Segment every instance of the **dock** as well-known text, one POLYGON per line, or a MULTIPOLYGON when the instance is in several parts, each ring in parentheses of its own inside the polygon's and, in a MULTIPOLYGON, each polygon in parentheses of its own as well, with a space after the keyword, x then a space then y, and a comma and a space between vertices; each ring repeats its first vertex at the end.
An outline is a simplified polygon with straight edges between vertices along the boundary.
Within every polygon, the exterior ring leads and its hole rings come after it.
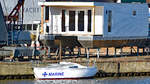
MULTIPOLYGON (((83 58, 67 59, 61 60, 64 61, 69 61, 79 63, 83 65, 87 65, 87 63, 91 66, 95 60, 99 71, 96 75, 95 77, 120 77, 137 76, 150 76, 150 56, 142 56, 136 57, 138 56, 131 56, 133 57, 128 57, 110 58, 99 58, 101 59, 93 58, 89 58, 89 63, 87 62, 87 58, 83 58)), ((33 68, 33 67, 42 66, 46 66, 48 64, 52 63, 56 63, 59 61, 53 60, 44 60, 46 61, 42 61, 26 62, 0 62, 0 79, 34 79, 33 68)))
MULTIPOLYGON (((3 24, 0 24, 1 28, 0 45, 0 79, 34 79, 33 67, 47 66, 48 64, 62 62, 60 61, 80 63, 79 64, 92 66, 92 64, 96 64, 98 68, 98 72, 95 77, 111 77, 146 76, 150 76, 150 31, 148 19, 149 19, 148 14, 149 13, 147 4, 132 4, 128 3, 124 4, 112 3, 108 3, 99 1, 89 0, 83 0, 75 1, 77 0, 72 0, 72 2, 57 0, 56 2, 52 0, 40 1, 38 3, 41 7, 40 13, 38 13, 42 15, 36 17, 36 9, 33 15, 36 18, 41 18, 37 22, 33 24, 34 18, 30 18, 29 14, 24 14, 24 7, 26 7, 30 9, 29 6, 24 6, 24 1, 26 0, 18 0, 17 4, 6 18, 4 18, 4 14, 0 2, 0 22, 3 24), (34 31, 32 34, 28 31, 24 31, 25 28, 30 30, 31 26, 34 31), (24 15, 28 15, 24 21, 24 15), (28 18, 33 20, 26 19, 28 18)), ((33 6, 31 9, 34 9, 33 6)))

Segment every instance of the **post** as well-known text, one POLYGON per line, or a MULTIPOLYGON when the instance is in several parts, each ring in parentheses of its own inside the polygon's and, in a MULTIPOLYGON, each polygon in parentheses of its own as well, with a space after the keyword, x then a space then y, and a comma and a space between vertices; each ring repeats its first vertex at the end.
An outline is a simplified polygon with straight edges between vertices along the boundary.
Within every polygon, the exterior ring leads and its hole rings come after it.
POLYGON ((131 45, 131 50, 130 51, 132 56, 133 52, 132 49, 133 47, 131 45))
POLYGON ((34 49, 34 59, 36 59, 36 41, 34 41, 34 46, 35 44, 34 49))
POLYGON ((85 48, 85 53, 84 53, 86 57, 87 55, 87 48, 85 48))
POLYGON ((62 52, 62 44, 60 39, 59 51, 59 59, 61 62, 62 56, 62 54, 61 56, 62 52))
POLYGON ((100 56, 100 48, 98 48, 97 51, 97 58, 101 57, 100 56))
POLYGON ((91 49, 87 48, 87 59, 89 59, 89 50, 91 49))
POLYGON ((41 9, 41 32, 43 35, 44 27, 44 6, 42 4, 41 9))
POLYGON ((137 45, 137 56, 139 56, 139 47, 137 45))
POLYGON ((49 48, 48 46, 48 58, 52 57, 51 56, 50 52, 51 50, 50 46, 49 48))
POLYGON ((70 48, 71 57, 73 55, 74 57, 74 48, 70 48))
MULTIPOLYGON (((35 48, 33 48, 31 59, 32 59, 33 56, 35 59, 35 48)), ((14 49, 13 52, 13 56, 15 52, 15 51, 14 49)))
POLYGON ((145 53, 145 48, 143 46, 143 56, 145 53))
POLYGON ((106 51, 106 56, 109 56, 109 48, 107 48, 106 51))
POLYGON ((121 46, 120 51, 121 51, 121 55, 122 57, 123 50, 121 46))
POLYGON ((79 46, 78 49, 78 58, 81 54, 81 50, 79 46))
POLYGON ((114 55, 116 58, 116 52, 117 50, 115 46, 115 50, 114 55))
POLYGON ((56 62, 57 60, 57 59, 59 56, 59 48, 57 48, 55 56, 56 58, 56 62))
POLYGON ((119 76, 120 72, 120 62, 117 62, 117 67, 118 65, 117 72, 117 76, 119 76))

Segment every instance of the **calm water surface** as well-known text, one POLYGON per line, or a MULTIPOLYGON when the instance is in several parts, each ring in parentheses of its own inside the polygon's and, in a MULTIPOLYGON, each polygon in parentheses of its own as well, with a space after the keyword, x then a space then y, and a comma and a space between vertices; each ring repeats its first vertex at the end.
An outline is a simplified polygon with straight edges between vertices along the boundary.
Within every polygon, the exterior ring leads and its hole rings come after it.
POLYGON ((150 77, 123 77, 125 78, 121 77, 123 78, 100 78, 92 79, 76 80, 0 80, 0 84, 150 84, 150 77))

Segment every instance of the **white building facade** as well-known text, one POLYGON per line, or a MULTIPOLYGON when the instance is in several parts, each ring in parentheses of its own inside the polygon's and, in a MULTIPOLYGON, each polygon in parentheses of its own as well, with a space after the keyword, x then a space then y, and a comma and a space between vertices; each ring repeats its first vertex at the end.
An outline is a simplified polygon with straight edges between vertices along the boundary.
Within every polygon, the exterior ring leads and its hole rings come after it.
MULTIPOLYGON (((117 3, 113 3, 93 2, 39 2, 39 4, 43 7, 49 7, 49 16, 48 14, 49 20, 46 21, 42 20, 43 26, 42 28, 43 32, 41 36, 46 36, 51 37, 47 40, 55 40, 50 38, 52 37, 54 38, 57 36, 76 36, 78 40, 82 43, 82 41, 88 41, 92 42, 92 46, 94 41, 98 41, 102 39, 113 40, 117 40, 121 38, 121 40, 136 39, 144 39, 148 37, 148 8, 147 4, 135 4, 127 3, 129 4, 117 3)), ((41 39, 46 39, 42 37, 41 37, 41 39)))
POLYGON ((73 35, 77 36, 82 35, 101 35, 105 37, 110 37, 137 36, 148 36, 148 9, 147 4, 121 4, 111 3, 91 2, 54 2, 48 3, 50 2, 46 2, 44 3, 39 3, 42 5, 49 5, 49 22, 47 22, 47 24, 49 27, 49 32, 46 32, 46 29, 43 30, 45 30, 44 33, 47 34, 54 34, 69 35, 73 35))

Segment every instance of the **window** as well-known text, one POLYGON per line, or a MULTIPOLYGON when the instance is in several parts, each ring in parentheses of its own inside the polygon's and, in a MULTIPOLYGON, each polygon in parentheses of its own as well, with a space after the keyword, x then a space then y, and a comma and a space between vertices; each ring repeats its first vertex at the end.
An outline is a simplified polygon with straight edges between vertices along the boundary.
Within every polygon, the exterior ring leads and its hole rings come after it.
POLYGON ((88 10, 88 32, 91 32, 91 25, 92 15, 91 10, 88 10))
POLYGON ((47 5, 45 8, 45 20, 49 20, 49 7, 47 5))
POLYGON ((84 11, 79 11, 78 14, 78 31, 84 31, 84 11))
POLYGON ((111 32, 112 22, 112 11, 110 9, 108 12, 108 32, 111 32))
POLYGON ((37 24, 33 24, 33 30, 36 30, 38 25, 37 24))
POLYGON ((71 66, 68 68, 78 68, 78 66, 71 66))
POLYGON ((75 11, 69 11, 69 31, 75 31, 75 11))
POLYGON ((65 10, 62 10, 62 19, 61 24, 62 28, 62 32, 63 32, 67 31, 65 29, 65 10))
POLYGON ((136 11, 133 11, 133 16, 135 16, 136 15, 136 11))
POLYGON ((27 30, 32 30, 32 24, 27 24, 27 30))

